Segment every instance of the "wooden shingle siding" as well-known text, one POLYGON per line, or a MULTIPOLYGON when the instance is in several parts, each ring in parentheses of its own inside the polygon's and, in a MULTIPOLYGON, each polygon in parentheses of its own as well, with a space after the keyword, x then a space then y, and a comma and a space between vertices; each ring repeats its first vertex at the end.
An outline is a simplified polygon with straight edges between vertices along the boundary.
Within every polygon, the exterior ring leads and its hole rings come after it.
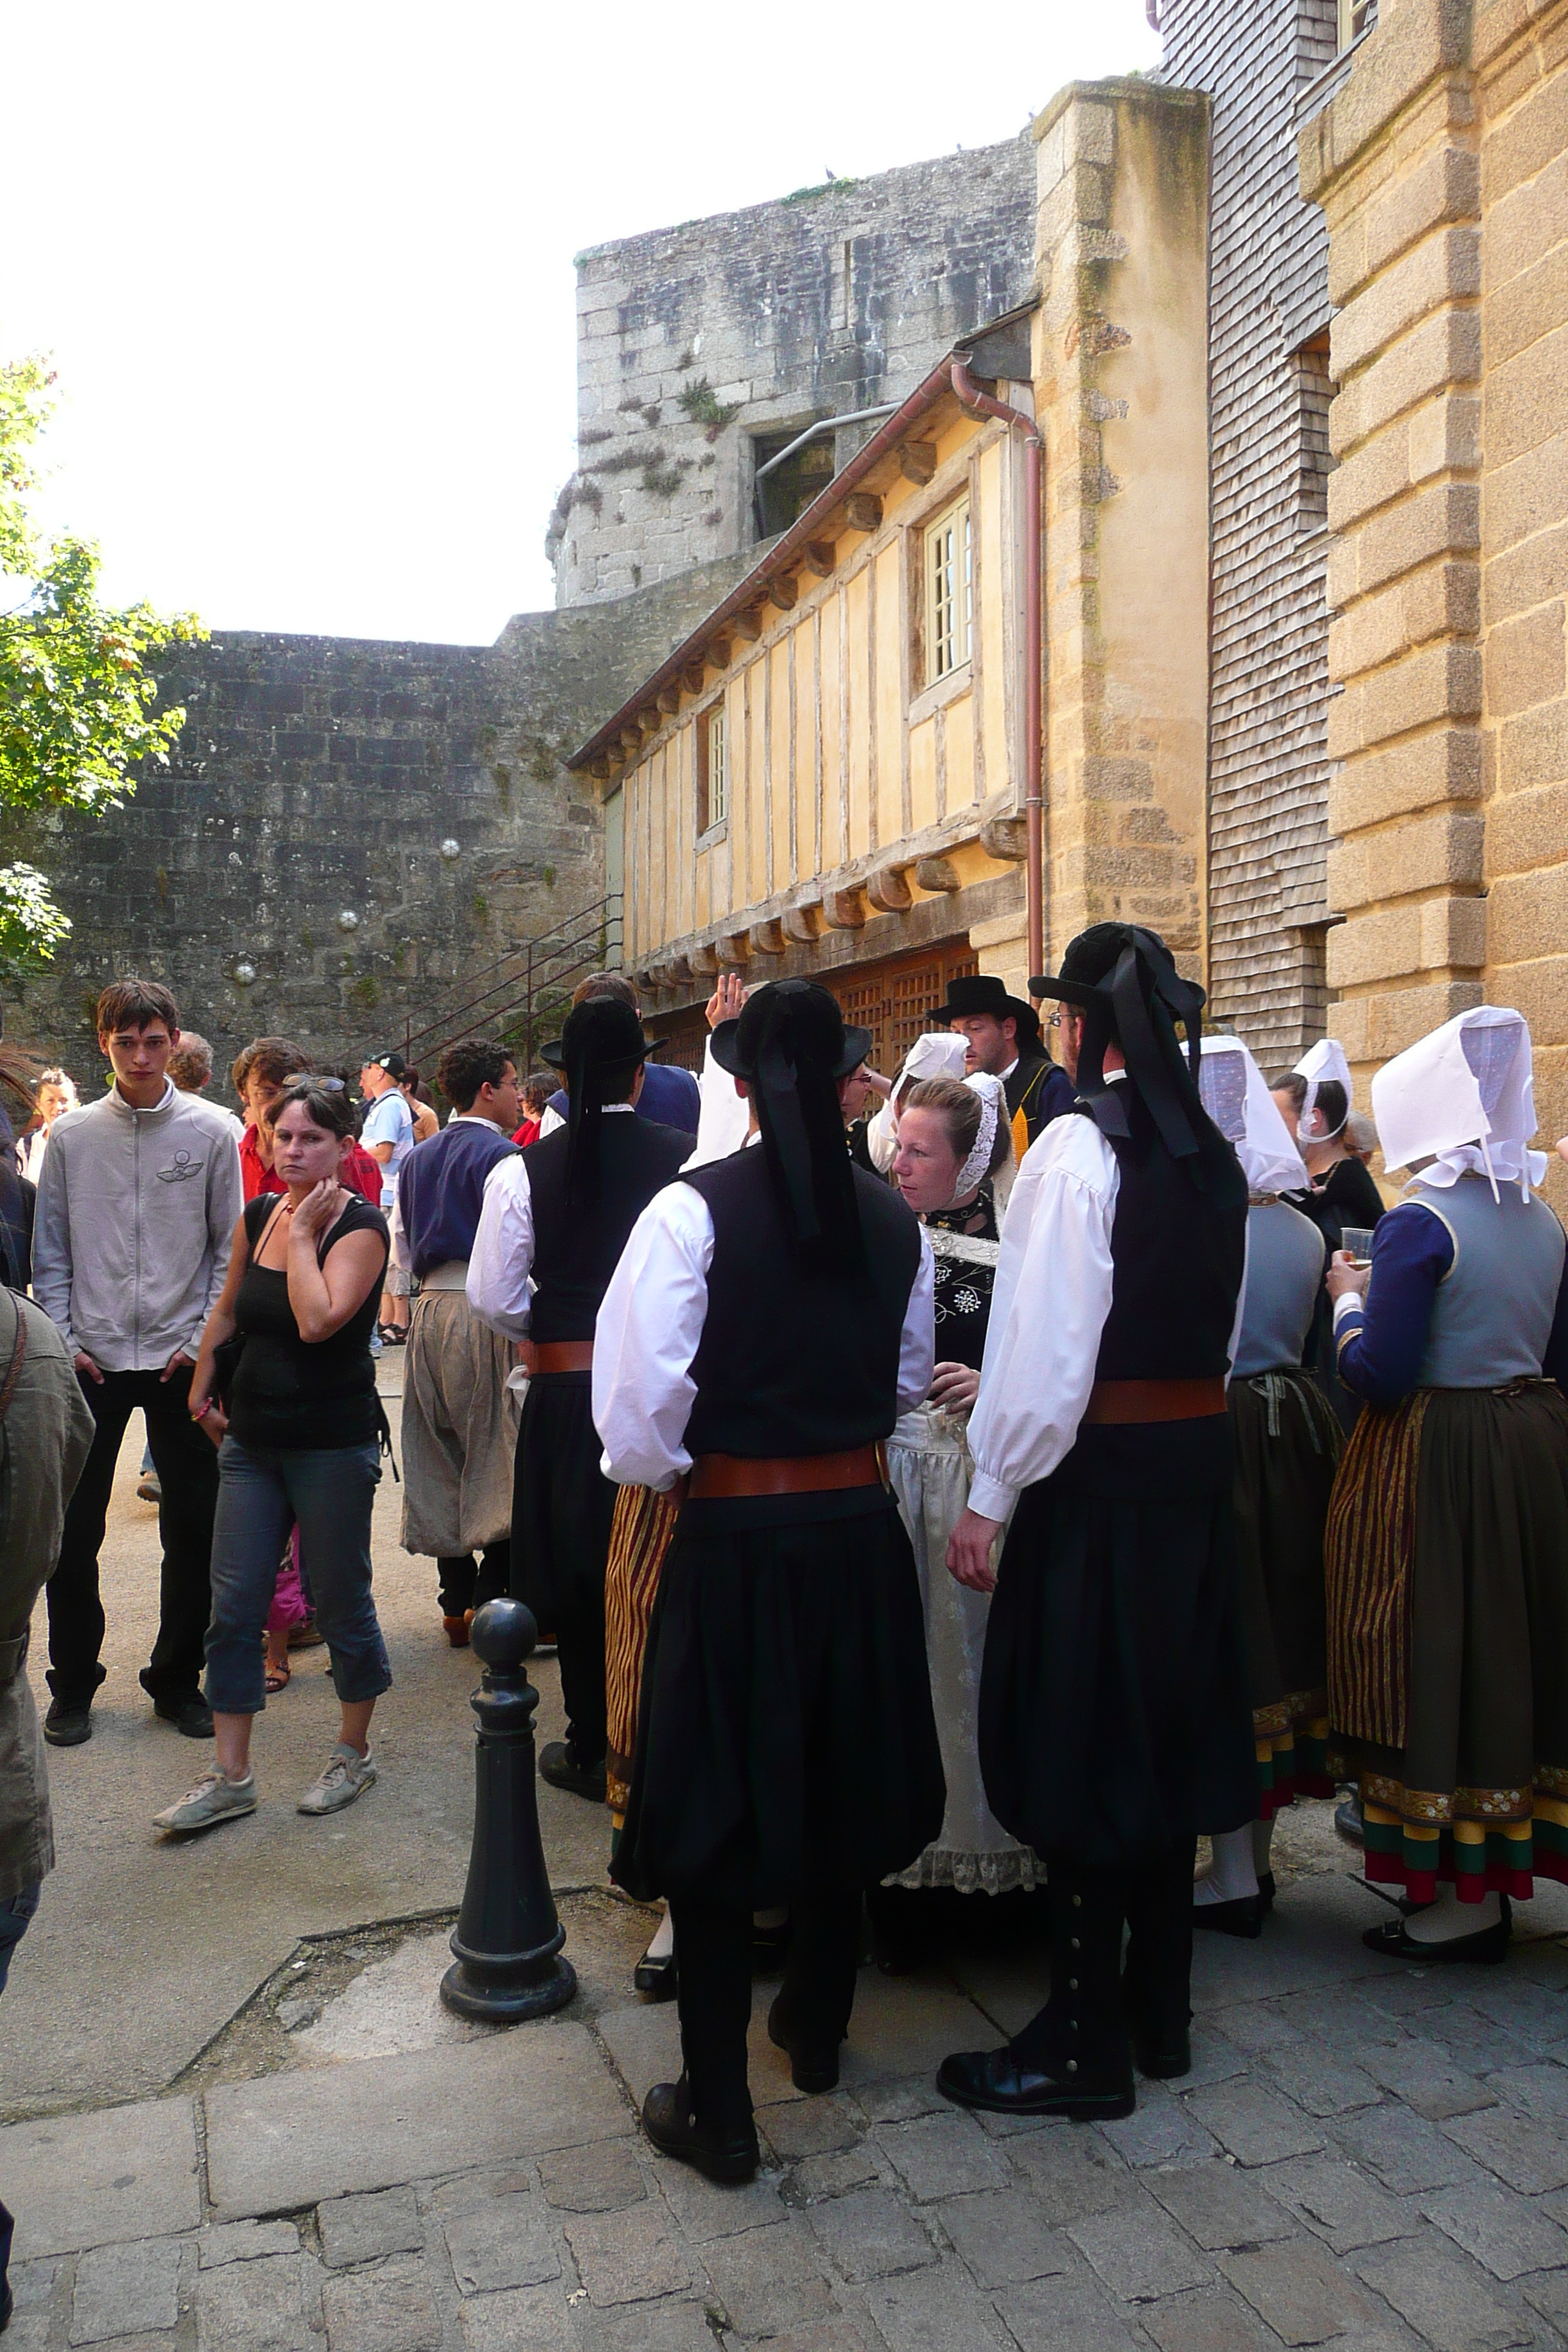
POLYGON ((1333 0, 1163 0, 1164 82, 1208 93, 1213 108, 1210 293, 1212 565, 1209 787, 1210 980, 1215 1019, 1244 1037, 1268 1069, 1289 1061, 1323 1029, 1322 927, 1325 922, 1327 628, 1321 485, 1330 388, 1321 360, 1296 354, 1328 320, 1326 236, 1321 212, 1300 197, 1294 138, 1300 99, 1333 58, 1335 41, 1333 0))

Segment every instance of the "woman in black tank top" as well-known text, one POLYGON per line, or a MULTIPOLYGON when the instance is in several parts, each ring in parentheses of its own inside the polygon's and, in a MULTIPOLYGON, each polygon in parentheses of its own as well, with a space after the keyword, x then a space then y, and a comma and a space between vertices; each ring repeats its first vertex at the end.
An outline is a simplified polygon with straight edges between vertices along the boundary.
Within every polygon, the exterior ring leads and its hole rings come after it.
POLYGON ((265 1706, 262 1637, 282 1547, 295 1523, 342 1708, 340 1737, 325 1769, 298 1807, 309 1815, 341 1811, 375 1780, 367 1734, 375 1701, 392 1679, 371 1593, 370 1526, 384 1423, 368 1346, 389 1248, 385 1218, 340 1180, 354 1139, 346 1097, 303 1077, 286 1088, 274 1116, 274 1166, 288 1192, 250 1201, 236 1227, 226 1286, 205 1327, 190 1389, 191 1415, 218 1444, 220 1483, 212 1552, 212 1614, 206 1636, 206 1694, 215 1717, 216 1767, 155 1821, 165 1831, 190 1832, 256 1809, 249 1750, 252 1719, 265 1706))

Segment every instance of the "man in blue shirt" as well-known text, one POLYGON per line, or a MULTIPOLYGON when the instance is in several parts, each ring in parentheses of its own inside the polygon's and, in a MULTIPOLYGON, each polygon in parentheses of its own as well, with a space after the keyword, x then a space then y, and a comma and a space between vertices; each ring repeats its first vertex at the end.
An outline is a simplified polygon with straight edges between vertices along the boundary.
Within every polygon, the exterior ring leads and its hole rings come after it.
POLYGON ((506 1386, 514 1361, 511 1343, 482 1323, 468 1304, 466 1282, 488 1176, 500 1159, 517 1156, 510 1137, 520 1118, 517 1072, 510 1050, 494 1041, 454 1044, 442 1055, 437 1072, 438 1089, 453 1108, 447 1125, 410 1153, 399 1176, 392 1234, 393 1263, 420 1279, 405 1368, 402 1429, 404 1474, 402 1540, 405 1550, 437 1559, 443 1624, 452 1647, 465 1646, 476 1608, 507 1591, 518 1402, 506 1386))
MULTIPOLYGON (((361 1093, 369 1106, 362 1129, 362 1142, 383 1168, 381 1208, 389 1220, 396 1199, 398 1175, 414 1142, 413 1115, 398 1084, 406 1068, 402 1055, 390 1051, 366 1060, 360 1072, 361 1093)), ((407 1296, 395 1296, 389 1287, 383 1296, 380 1328, 382 1339, 401 1345, 406 1339, 409 1305, 407 1296)))

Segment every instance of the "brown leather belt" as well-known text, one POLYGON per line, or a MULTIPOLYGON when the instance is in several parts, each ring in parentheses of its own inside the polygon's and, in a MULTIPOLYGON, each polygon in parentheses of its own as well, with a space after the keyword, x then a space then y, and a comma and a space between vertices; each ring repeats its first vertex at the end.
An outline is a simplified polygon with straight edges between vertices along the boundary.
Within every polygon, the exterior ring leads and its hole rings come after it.
POLYGON ((522 1342, 522 1360, 531 1376, 590 1371, 593 1366, 594 1342, 588 1341, 522 1342))
POLYGON ((726 1499, 792 1495, 876 1486, 884 1483, 880 1449, 873 1444, 845 1451, 801 1457, 738 1457, 716 1453, 700 1455, 694 1463, 688 1493, 694 1499, 726 1499))
POLYGON ((1087 1423, 1119 1424, 1160 1423, 1223 1415, 1226 1410, 1225 1383, 1222 1378, 1175 1380, 1133 1380, 1096 1382, 1084 1418, 1087 1423))

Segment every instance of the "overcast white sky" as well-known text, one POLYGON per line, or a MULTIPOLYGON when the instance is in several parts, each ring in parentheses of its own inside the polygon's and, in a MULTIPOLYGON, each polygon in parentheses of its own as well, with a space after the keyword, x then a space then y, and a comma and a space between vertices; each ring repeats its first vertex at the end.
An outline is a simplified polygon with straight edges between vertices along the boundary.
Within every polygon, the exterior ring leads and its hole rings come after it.
POLYGON ((1034 7, 890 7, 880 0, 806 0, 766 16, 618 0, 543 6, 477 0, 269 0, 266 6, 55 0, 7 16, 5 177, 10 227, 0 261, 0 352, 47 352, 61 375, 62 404, 46 442, 48 516, 100 541, 110 595, 197 610, 209 625, 489 643, 510 614, 554 601, 542 544, 550 506, 574 462, 574 253, 596 242, 778 196, 826 175, 857 175, 1011 135, 1065 82, 1158 64, 1142 0, 1037 0, 1034 7))

